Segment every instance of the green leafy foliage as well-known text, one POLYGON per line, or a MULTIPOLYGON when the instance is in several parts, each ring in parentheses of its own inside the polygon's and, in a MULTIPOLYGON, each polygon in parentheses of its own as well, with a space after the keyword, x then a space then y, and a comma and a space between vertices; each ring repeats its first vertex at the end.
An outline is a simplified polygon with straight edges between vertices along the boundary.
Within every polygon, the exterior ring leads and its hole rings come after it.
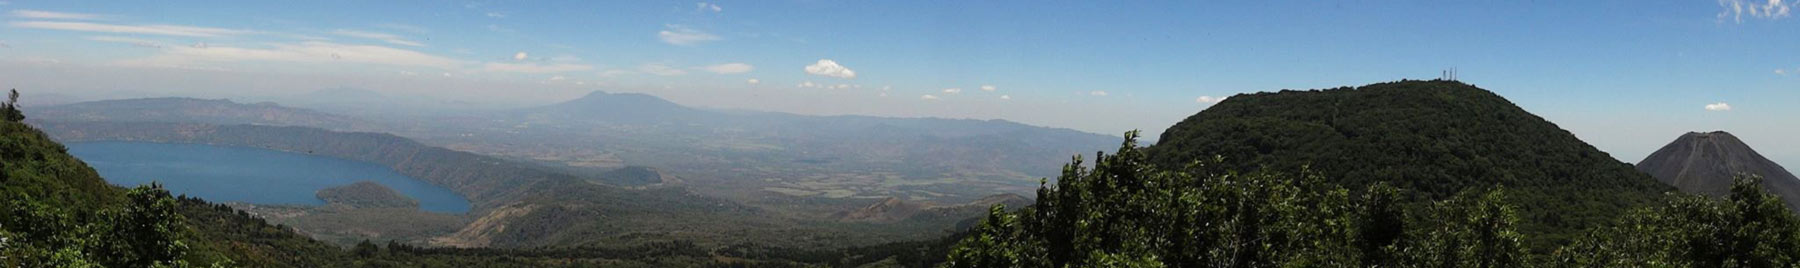
POLYGON ((1084 168, 1079 158, 1065 168, 1055 187, 1041 187, 1038 202, 1014 214, 997 207, 950 252, 948 267, 1353 267, 1411 264, 1442 267, 1500 267, 1521 263, 1527 255, 1515 230, 1515 208, 1504 204, 1501 192, 1467 193, 1456 199, 1435 204, 1433 212, 1453 216, 1430 222, 1410 223, 1400 206, 1400 190, 1385 184, 1375 184, 1355 195, 1346 189, 1322 182, 1323 178, 1303 168, 1296 176, 1266 171, 1240 173, 1224 168, 1220 158, 1193 163, 1178 170, 1165 170, 1152 165, 1135 143, 1136 133, 1131 132, 1115 155, 1097 155, 1093 169, 1084 168), (1409 234, 1406 227, 1417 224, 1431 226, 1409 234))
POLYGON ((8 205, 5 218, 0 219, 0 229, 4 229, 5 247, 0 249, 4 254, 2 261, 10 267, 188 267, 184 258, 188 248, 179 238, 187 230, 180 215, 175 212, 175 202, 166 191, 155 184, 131 189, 126 196, 129 201, 119 207, 95 211, 75 211, 56 208, 28 199, 12 200, 8 205))
POLYGON ((1734 181, 1727 196, 1719 198, 1685 195, 1674 196, 1667 205, 1640 209, 1623 218, 1615 225, 1596 230, 1577 242, 1556 252, 1554 258, 1562 267, 1794 267, 1800 263, 1800 218, 1789 211, 1779 197, 1766 191, 1759 176, 1739 176, 1734 181))
POLYGON ((18 99, 20 95, 15 88, 8 93, 8 99, 4 102, 0 102, 0 120, 3 120, 13 122, 22 122, 25 118, 22 112, 17 106, 18 99))

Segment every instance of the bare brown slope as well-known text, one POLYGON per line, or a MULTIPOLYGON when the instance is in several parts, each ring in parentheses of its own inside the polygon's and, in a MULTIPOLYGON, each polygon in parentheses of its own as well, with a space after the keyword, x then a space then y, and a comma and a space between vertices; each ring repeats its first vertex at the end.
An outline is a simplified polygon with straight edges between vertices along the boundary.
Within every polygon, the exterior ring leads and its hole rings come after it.
POLYGON ((1735 136, 1723 131, 1705 133, 1695 132, 1687 133, 1647 157, 1635 166, 1638 170, 1649 174, 1663 182, 1675 186, 1683 192, 1717 196, 1721 196, 1727 193, 1735 175, 1742 173, 1763 176, 1765 188, 1783 198, 1789 208, 1800 210, 1800 180, 1779 165, 1765 158, 1735 136))

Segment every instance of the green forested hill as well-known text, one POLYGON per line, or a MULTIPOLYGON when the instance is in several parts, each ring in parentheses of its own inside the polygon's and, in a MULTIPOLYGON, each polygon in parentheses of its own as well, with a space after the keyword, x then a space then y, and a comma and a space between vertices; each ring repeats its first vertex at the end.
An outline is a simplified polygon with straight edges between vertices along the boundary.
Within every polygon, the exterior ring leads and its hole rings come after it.
POLYGON ((1435 80, 1394 82, 1320 90, 1267 92, 1233 96, 1167 129, 1158 144, 1146 150, 1152 162, 1175 168, 1196 160, 1223 156, 1225 166, 1237 170, 1297 170, 1302 166, 1352 190, 1385 181, 1425 200, 1443 199, 1465 189, 1505 186, 1525 218, 1523 232, 1534 235, 1533 246, 1541 250, 1570 239, 1577 231, 1602 224, 1632 207, 1652 203, 1671 188, 1594 148, 1556 125, 1526 111, 1490 91, 1459 82, 1435 80))

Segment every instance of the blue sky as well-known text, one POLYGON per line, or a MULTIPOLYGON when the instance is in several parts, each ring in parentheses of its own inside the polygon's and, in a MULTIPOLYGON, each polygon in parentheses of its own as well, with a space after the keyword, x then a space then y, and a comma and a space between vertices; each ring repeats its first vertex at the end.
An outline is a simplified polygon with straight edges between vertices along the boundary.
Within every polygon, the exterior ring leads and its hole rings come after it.
POLYGON ((1258 1, 1222 3, 1199 1, 1108 3, 1061 1, 688 1, 453 2, 361 1, 260 2, 172 1, 11 1, 0 6, 0 86, 46 90, 73 100, 168 95, 270 100, 326 88, 352 87, 391 94, 507 107, 548 103, 598 90, 649 93, 694 106, 803 113, 1003 119, 1110 134, 1138 128, 1154 133, 1228 95, 1245 92, 1349 86, 1402 79, 1430 79, 1449 66, 1458 68, 1464 81, 1493 90, 1622 159, 1634 162, 1686 131, 1728 130, 1779 162, 1800 166, 1800 48, 1800 23, 1789 13, 1795 3, 1760 1, 1382 1, 1370 2, 1258 1))

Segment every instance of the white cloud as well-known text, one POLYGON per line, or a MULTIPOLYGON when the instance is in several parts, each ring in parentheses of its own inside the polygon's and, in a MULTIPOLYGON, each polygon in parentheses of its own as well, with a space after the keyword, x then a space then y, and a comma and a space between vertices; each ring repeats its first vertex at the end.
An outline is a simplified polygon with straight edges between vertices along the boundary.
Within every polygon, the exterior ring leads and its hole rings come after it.
POLYGON ((1785 76, 1787 75, 1787 71, 1783 69, 1775 69, 1773 72, 1778 75, 1785 76))
POLYGON ((1223 100, 1228 97, 1199 96, 1201 97, 1196 98, 1196 103, 1215 103, 1223 100))
POLYGON ((746 82, 747 84, 754 85, 760 84, 761 81, 759 79, 751 78, 752 79, 747 79, 746 82))
POLYGON ((1096 90, 1097 91, 1091 91, 1087 94, 1094 96, 1107 96, 1110 94, 1108 93, 1109 92, 1096 90))
POLYGON ((1727 111, 1732 110, 1732 107, 1728 104, 1724 102, 1718 102, 1720 103, 1709 104, 1705 105, 1705 110, 1712 111, 1727 111))
POLYGON ((268 48, 250 48, 197 45, 193 46, 173 46, 163 49, 161 54, 141 59, 133 59, 115 62, 120 65, 171 67, 187 66, 191 64, 209 62, 269 61, 305 63, 354 63, 401 66, 431 67, 449 69, 466 63, 457 60, 415 51, 381 46, 341 44, 317 41, 308 41, 295 44, 275 44, 268 48))
POLYGON ((806 66, 804 69, 806 73, 815 75, 851 79, 856 78, 856 72, 844 66, 840 65, 833 60, 827 59, 822 59, 814 64, 806 66))
POLYGON ((550 81, 559 81, 566 80, 566 77, 560 75, 556 75, 549 78, 547 79, 550 81))
POLYGON ((958 94, 963 90, 959 88, 946 88, 948 89, 944 89, 941 91, 947 94, 958 94))
POLYGON ((1767 19, 1771 20, 1784 18, 1791 15, 1790 11, 1794 4, 1786 3, 1781 0, 1717 0, 1722 10, 1717 16, 1720 21, 1724 21, 1728 18, 1737 23, 1741 23, 1746 16, 1753 19, 1767 19))
POLYGON ((926 95, 922 95, 921 98, 923 100, 937 100, 940 98, 938 97, 933 95, 927 94, 926 95))
POLYGON ((499 12, 488 12, 484 15, 491 18, 506 18, 507 16, 506 14, 499 12))
POLYGON ((1001 95, 999 98, 1003 100, 1009 100, 1012 98, 1008 95, 1001 95))
POLYGON ((408 40, 399 36, 387 33, 373 32, 340 29, 333 32, 334 34, 352 37, 378 40, 393 44, 420 47, 426 46, 425 45, 416 41, 408 40))
POLYGON ((70 20, 95 20, 105 18, 105 16, 94 14, 72 13, 32 10, 22 10, 14 10, 9 13, 12 17, 35 19, 70 20))
POLYGON ((528 58, 528 54, 525 52, 521 51, 516 53, 515 53, 513 57, 514 60, 523 60, 527 58, 528 58))
POLYGON ((112 36, 92 36, 84 38, 93 41, 120 43, 129 44, 133 46, 151 48, 162 48, 166 46, 156 41, 143 39, 126 37, 112 36))
POLYGON ((495 72, 537 73, 555 73, 592 70, 595 67, 588 65, 563 63, 551 64, 523 63, 513 63, 489 62, 484 65, 483 70, 495 72))
POLYGON ((721 37, 683 26, 670 24, 671 25, 665 25, 665 29, 659 32, 658 36, 663 42, 675 45, 687 46, 712 41, 720 40, 721 37))
POLYGON ((142 34, 196 37, 216 37, 252 33, 251 31, 235 30, 218 28, 171 25, 126 25, 79 22, 33 21, 17 21, 8 23, 10 27, 75 31, 142 34))
POLYGON ((811 81, 806 81, 797 85, 797 87, 802 88, 815 88, 820 86, 811 81))
POLYGON ((839 84, 830 88, 837 89, 847 89, 852 87, 852 85, 846 84, 839 84))
POLYGON ((752 65, 744 63, 725 63, 723 64, 712 65, 699 68, 701 69, 710 72, 721 74, 735 74, 749 72, 755 68, 752 65))
POLYGON ((697 11, 701 11, 722 12, 722 8, 716 4, 704 2, 698 2, 697 5, 697 11))
POLYGON ((990 85, 982 85, 981 87, 980 85, 980 90, 985 91, 992 92, 997 90, 997 87, 990 85))
POLYGON ((657 64, 653 63, 651 64, 646 64, 639 66, 638 71, 645 73, 662 76, 670 76, 683 75, 687 73, 686 71, 668 66, 663 64, 657 64))

